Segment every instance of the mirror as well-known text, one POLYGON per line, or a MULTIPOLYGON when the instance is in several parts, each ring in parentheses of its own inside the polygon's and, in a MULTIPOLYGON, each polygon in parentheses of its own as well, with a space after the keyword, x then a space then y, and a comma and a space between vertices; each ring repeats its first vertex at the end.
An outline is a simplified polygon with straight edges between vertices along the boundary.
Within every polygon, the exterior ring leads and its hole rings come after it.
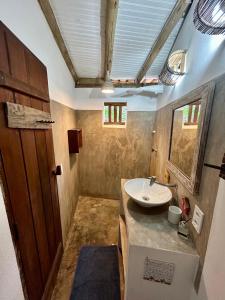
POLYGON ((179 179, 192 194, 197 193, 199 189, 202 169, 204 160, 204 154, 210 118, 214 88, 214 84, 210 83, 199 88, 191 92, 187 95, 173 103, 171 107, 171 116, 172 114, 171 123, 171 135, 168 161, 167 165, 169 170, 179 179))
POLYGON ((193 165, 194 153, 196 149, 197 145, 197 137, 200 124, 201 100, 198 100, 194 102, 183 106, 174 110, 173 117, 173 123, 170 154, 169 160, 175 165, 189 178, 191 177, 191 173, 193 165))

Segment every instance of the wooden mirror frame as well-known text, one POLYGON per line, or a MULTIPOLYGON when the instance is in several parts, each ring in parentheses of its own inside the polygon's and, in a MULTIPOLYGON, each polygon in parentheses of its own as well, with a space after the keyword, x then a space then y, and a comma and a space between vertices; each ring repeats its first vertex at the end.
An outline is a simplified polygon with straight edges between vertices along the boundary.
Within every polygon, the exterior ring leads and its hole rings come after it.
POLYGON ((188 189, 191 194, 198 194, 201 180, 202 170, 204 162, 204 157, 207 138, 210 121, 213 99, 215 84, 211 82, 192 91, 186 95, 172 103, 170 107, 171 120, 170 137, 168 158, 167 165, 168 170, 188 189), (175 165, 170 161, 170 156, 172 140, 173 126, 174 113, 176 109, 197 101, 197 100, 201 100, 201 111, 197 136, 197 144, 195 148, 192 169, 190 178, 186 175, 175 165))

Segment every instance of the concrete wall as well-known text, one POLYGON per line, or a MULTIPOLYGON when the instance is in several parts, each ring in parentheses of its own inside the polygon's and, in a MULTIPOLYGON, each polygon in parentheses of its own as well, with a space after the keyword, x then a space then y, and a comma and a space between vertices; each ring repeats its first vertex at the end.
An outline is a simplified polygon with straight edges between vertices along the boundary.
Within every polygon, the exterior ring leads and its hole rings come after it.
MULTIPOLYGON (((194 209, 194 205, 196 204, 201 208, 205 215, 204 221, 201 234, 199 236, 191 224, 190 228, 196 244, 197 249, 201 257, 201 268, 203 265, 204 259, 208 241, 213 213, 219 181, 218 171, 204 167, 203 170, 199 194, 196 196, 191 195, 187 189, 171 174, 171 181, 178 183, 178 194, 180 199, 183 195, 189 198, 191 204, 192 214, 194 209)), ((213 105, 209 130, 205 155, 205 162, 217 165, 220 165, 225 151, 225 141, 224 136, 225 120, 224 116, 225 108, 225 75, 216 80, 216 85, 213 105)), ((164 176, 166 169, 166 163, 168 158, 168 154, 170 138, 169 129, 171 126, 170 110, 171 112, 170 104, 158 110, 156 116, 156 121, 154 129, 157 131, 154 140, 154 147, 158 149, 157 155, 153 154, 152 161, 155 160, 154 165, 156 166, 154 172, 157 177, 162 181, 164 181, 164 176)))
POLYGON ((220 179, 219 185, 214 212, 211 229, 205 260, 198 296, 193 289, 191 300, 221 300, 225 299, 225 287, 224 283, 225 273, 225 262, 224 257, 225 239, 225 235, 221 233, 225 227, 225 207, 224 203, 225 195, 225 180, 220 179))
POLYGON ((9 226, 4 202, 3 195, 1 187, 1 182, 0 185, 0 240, 1 238, 0 247, 0 300, 22 300, 24 299, 21 282, 19 272, 12 240, 9 226))
POLYGON ((68 142, 68 138, 67 131, 70 129, 76 128, 76 117, 75 110, 54 101, 51 101, 51 109, 52 117, 55 122, 53 126, 53 136, 56 165, 62 164, 63 168, 63 172, 62 176, 57 176, 59 198, 62 227, 63 237, 65 243, 66 238, 75 209, 78 198, 78 155, 74 154, 69 155, 68 142))
MULTIPOLYGON (((178 36, 173 49, 187 49, 187 74, 181 78, 174 87, 166 87, 164 93, 159 97, 158 106, 159 110, 156 116, 156 129, 158 133, 156 136, 155 143, 159 150, 152 166, 154 167, 157 174, 164 180, 165 164, 168 156, 167 149, 169 139, 166 128, 170 125, 168 117, 168 108, 166 105, 186 94, 197 87, 222 74, 225 73, 225 66, 223 62, 225 59, 225 36, 211 36, 202 34, 195 29, 193 23, 193 10, 198 0, 194 0, 192 7, 178 36)), ((204 212, 205 216, 202 232, 199 236, 193 231, 194 236, 198 250, 201 255, 201 264, 203 265, 204 256, 206 252, 209 234, 210 236, 203 272, 201 279, 199 294, 197 295, 194 289, 191 300, 205 300, 224 299, 224 290, 221 282, 224 278, 225 267, 223 263, 224 259, 223 254, 220 250, 221 245, 224 241, 223 239, 219 242, 221 238, 221 230, 223 223, 223 213, 222 206, 218 199, 214 208, 219 181, 218 172, 212 169, 204 168, 199 197, 194 197, 189 194, 185 187, 179 184, 179 194, 188 196, 191 200, 192 204, 192 212, 194 203, 197 203, 204 212), (210 225, 214 214, 214 222, 218 225, 210 225), (218 240, 213 239, 218 235, 218 240)), ((215 96, 208 139, 205 157, 205 161, 213 164, 220 165, 225 148, 224 132, 225 124, 225 76, 217 81, 215 96)), ((224 200, 224 187, 220 194, 224 200)), ((176 180, 172 175, 172 182, 176 180)))
POLYGON ((120 182, 121 178, 127 178, 144 177, 149 176, 151 143, 152 139, 152 130, 155 114, 154 112, 128 112, 127 128, 106 128, 102 126, 102 111, 77 111, 77 115, 78 127, 83 129, 83 147, 79 155, 79 165, 80 191, 81 195, 101 196, 118 199, 120 198, 120 182))
MULTIPOLYGON (((126 97, 117 97, 117 95, 120 95, 128 90, 129 91, 136 90, 132 88, 126 89, 128 88, 116 88, 115 93, 111 95, 103 94, 100 88, 77 88, 74 90, 74 94, 76 101, 76 109, 81 110, 102 110, 105 102, 109 101, 110 102, 127 102, 127 109, 130 111, 155 111, 157 106, 157 97, 147 97, 139 95, 135 95, 126 97)), ((161 91, 161 87, 154 86, 148 87, 148 89, 157 92, 161 91)), ((147 89, 145 87, 145 92, 147 89)))

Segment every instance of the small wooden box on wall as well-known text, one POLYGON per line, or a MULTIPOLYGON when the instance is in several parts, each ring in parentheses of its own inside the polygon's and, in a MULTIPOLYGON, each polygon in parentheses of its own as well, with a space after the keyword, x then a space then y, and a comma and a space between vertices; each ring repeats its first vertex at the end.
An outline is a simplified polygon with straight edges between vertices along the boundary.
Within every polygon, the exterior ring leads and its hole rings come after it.
POLYGON ((82 130, 80 129, 70 129, 72 130, 68 130, 68 138, 69 148, 69 152, 70 154, 75 153, 79 153, 79 148, 82 147, 82 130))

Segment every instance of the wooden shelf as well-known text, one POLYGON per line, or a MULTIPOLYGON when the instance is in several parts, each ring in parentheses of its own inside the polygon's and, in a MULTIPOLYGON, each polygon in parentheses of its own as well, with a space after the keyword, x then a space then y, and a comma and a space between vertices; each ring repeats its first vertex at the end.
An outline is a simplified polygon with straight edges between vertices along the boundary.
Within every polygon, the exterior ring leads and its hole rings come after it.
POLYGON ((68 130, 68 137, 69 149, 69 153, 79 153, 79 148, 82 147, 82 130, 80 129, 70 129, 72 130, 68 130))

